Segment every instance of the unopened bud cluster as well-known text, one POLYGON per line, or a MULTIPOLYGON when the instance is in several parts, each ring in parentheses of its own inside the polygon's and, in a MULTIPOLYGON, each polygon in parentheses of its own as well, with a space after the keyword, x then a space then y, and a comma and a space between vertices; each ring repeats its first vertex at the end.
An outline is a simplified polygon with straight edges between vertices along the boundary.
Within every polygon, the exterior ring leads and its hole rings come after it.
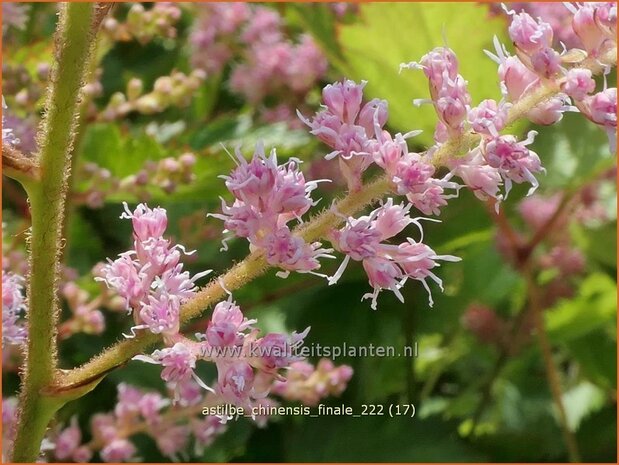
POLYGON ((86 163, 80 168, 83 181, 76 196, 76 201, 86 204, 91 208, 98 208, 102 207, 108 196, 123 194, 134 197, 142 201, 147 201, 153 196, 153 189, 160 189, 166 194, 173 194, 179 186, 191 184, 195 179, 195 174, 193 168, 196 162, 196 156, 188 151, 177 158, 167 157, 157 161, 147 161, 137 173, 122 178, 114 177, 110 171, 91 162, 86 163))
POLYGON ((102 31, 115 41, 125 41, 136 40, 142 44, 146 44, 156 38, 176 38, 177 34, 176 25, 180 18, 182 13, 181 8, 178 4, 171 2, 159 2, 153 4, 151 8, 146 9, 141 3, 134 3, 130 8, 124 22, 120 22, 116 19, 112 17, 105 19, 102 26, 102 31))
POLYGON ((170 76, 163 76, 156 79, 152 92, 144 93, 143 84, 140 79, 134 78, 129 80, 125 94, 119 92, 112 95, 108 104, 97 117, 101 120, 108 121, 122 118, 132 112, 148 115, 160 113, 171 107, 184 107, 188 105, 206 77, 206 73, 198 68, 188 75, 175 70, 170 76))

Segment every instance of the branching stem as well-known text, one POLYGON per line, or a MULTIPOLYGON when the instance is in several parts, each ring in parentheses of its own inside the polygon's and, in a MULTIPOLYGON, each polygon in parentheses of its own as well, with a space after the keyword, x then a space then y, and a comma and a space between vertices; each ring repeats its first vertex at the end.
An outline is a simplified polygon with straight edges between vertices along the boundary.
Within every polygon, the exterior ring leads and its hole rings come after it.
MULTIPOLYGON (((296 234, 311 242, 321 239, 330 229, 339 225, 343 220, 334 210, 345 216, 354 215, 370 204, 392 192, 390 179, 384 174, 338 201, 331 209, 327 209, 295 230, 296 234)), ((181 325, 198 316, 210 306, 224 298, 226 294, 220 283, 233 292, 266 272, 270 267, 259 252, 253 252, 217 279, 212 281, 198 292, 196 296, 184 305, 181 310, 181 325)), ((147 332, 143 332, 133 339, 120 341, 82 366, 66 372, 58 377, 56 382, 66 388, 93 380, 126 362, 152 345, 160 341, 160 337, 147 332)), ((511 107, 507 121, 508 125, 525 116, 528 110, 545 101, 560 90, 557 81, 545 81, 511 107)), ((455 140, 449 141, 441 145, 432 155, 432 162, 438 166, 451 157, 462 156, 472 147, 479 143, 480 137, 470 132, 455 140)), ((616 65, 616 47, 599 59, 605 63, 616 65)), ((585 63, 581 65, 598 73, 601 69, 598 61, 585 63)))
POLYGON ((46 107, 47 111, 39 136, 41 149, 38 164, 38 181, 24 183, 29 198, 32 221, 30 244, 30 272, 28 290, 28 341, 19 404, 19 413, 12 457, 14 462, 35 462, 38 456, 40 444, 50 420, 56 411, 66 402, 67 398, 46 396, 42 393, 53 381, 57 365, 56 339, 58 312, 57 284, 59 273, 59 257, 62 246, 61 227, 66 194, 66 179, 70 163, 70 155, 74 136, 76 113, 79 101, 79 94, 88 60, 94 31, 95 4, 89 3, 68 3, 62 5, 60 19, 56 37, 55 60, 46 107))

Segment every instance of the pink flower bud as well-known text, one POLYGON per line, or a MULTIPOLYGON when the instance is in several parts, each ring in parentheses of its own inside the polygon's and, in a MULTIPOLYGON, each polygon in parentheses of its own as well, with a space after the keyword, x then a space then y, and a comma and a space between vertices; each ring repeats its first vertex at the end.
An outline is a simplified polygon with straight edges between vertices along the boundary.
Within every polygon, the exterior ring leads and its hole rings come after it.
POLYGON ((518 49, 527 54, 531 55, 543 48, 552 46, 553 32, 552 27, 546 22, 534 20, 530 15, 524 12, 517 14, 513 13, 512 21, 508 30, 510 37, 518 49))
POLYGON ((74 452, 72 456, 73 462, 80 463, 85 463, 90 462, 93 455, 92 450, 88 446, 84 445, 85 446, 78 447, 74 452))
POLYGON ((585 111, 583 112, 591 121, 604 127, 616 128, 617 124, 617 88, 609 88, 605 90, 587 98, 584 103, 585 107, 585 111))
POLYGON ((497 104, 496 100, 488 99, 481 102, 477 107, 473 108, 469 111, 468 118, 472 128, 477 133, 492 137, 497 137, 499 133, 505 126, 507 118, 507 108, 505 104, 497 104))
POLYGON ((561 58, 558 52, 550 47, 546 47, 534 52, 531 56, 531 63, 534 71, 539 75, 545 78, 550 78, 559 74, 561 70, 561 58))
POLYGON ((574 68, 569 70, 565 78, 565 81, 562 85, 561 89, 569 96, 578 101, 582 100, 589 94, 595 90, 595 82, 592 77, 592 73, 590 70, 581 68, 574 68))
POLYGON ((162 208, 151 209, 145 204, 139 204, 133 212, 129 210, 128 205, 124 202, 125 212, 120 217, 132 220, 134 233, 139 240, 145 241, 151 238, 157 238, 162 236, 167 227, 167 216, 166 211, 162 208))
POLYGON ((510 56, 501 61, 498 72, 501 80, 504 85, 510 101, 517 101, 525 91, 531 88, 539 80, 538 76, 530 70, 516 57, 510 56))
POLYGON ((588 53, 593 56, 597 56, 602 45, 608 38, 604 30, 600 28, 596 18, 600 13, 603 19, 610 17, 604 14, 605 7, 599 7, 600 3, 590 3, 584 2, 578 9, 574 16, 572 24, 574 31, 579 37, 588 53), (602 10, 598 11, 601 8, 602 10))
POLYGON ((360 110, 363 94, 363 89, 366 83, 357 84, 353 81, 348 80, 328 85, 324 88, 322 94, 324 103, 330 111, 344 123, 353 124, 360 110))
POLYGON ((163 367, 161 378, 165 381, 174 385, 180 382, 186 381, 192 377, 196 361, 196 355, 188 346, 178 341, 173 347, 169 347, 159 350, 154 351, 151 357, 141 355, 134 357, 134 359, 144 361, 148 363, 161 364, 163 367))
POLYGON ((208 325, 206 333, 206 339, 211 346, 217 347, 228 346, 240 343, 242 339, 239 333, 249 327, 250 321, 245 319, 240 307, 229 301, 224 301, 219 303, 215 306, 211 320, 208 325))

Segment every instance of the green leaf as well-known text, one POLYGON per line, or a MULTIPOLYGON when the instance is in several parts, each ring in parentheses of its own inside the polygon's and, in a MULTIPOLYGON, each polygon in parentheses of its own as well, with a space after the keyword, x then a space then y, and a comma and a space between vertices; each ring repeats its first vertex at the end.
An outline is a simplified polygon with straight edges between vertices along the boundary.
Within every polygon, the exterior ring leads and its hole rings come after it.
POLYGON ((487 6, 471 3, 369 3, 360 5, 360 20, 350 25, 343 25, 339 32, 339 40, 347 63, 341 70, 347 77, 358 81, 367 80, 366 94, 368 98, 376 97, 388 100, 390 107, 389 123, 395 130, 406 131, 423 128, 424 133, 416 139, 424 143, 431 143, 436 121, 434 110, 429 106, 414 108, 412 100, 418 98, 430 98, 427 79, 422 71, 399 71, 400 64, 418 60, 433 48, 447 44, 456 52, 460 62, 460 72, 469 83, 469 88, 474 102, 487 98, 500 98, 497 73, 497 65, 484 54, 483 49, 493 50, 492 40, 495 34, 501 39, 505 39, 506 21, 498 17, 490 18, 487 6))
POLYGON ((602 329, 577 339, 571 341, 567 348, 572 356, 577 360, 586 378, 602 388, 614 390, 617 384, 617 359, 616 355, 617 343, 615 335, 610 335, 602 329))
POLYGON ((564 393, 562 397, 566 412, 568 425, 572 431, 576 431, 579 427, 582 420, 594 412, 599 410, 604 406, 605 400, 605 394, 601 389, 588 382, 582 382, 564 393))
POLYGON ((558 124, 541 129, 531 149, 538 153, 547 171, 547 175, 540 177, 540 184, 546 188, 577 188, 609 169, 616 163, 616 158, 609 152, 608 139, 604 131, 578 114, 572 113, 566 113, 562 121, 558 124))
POLYGON ((131 134, 123 134, 117 125, 109 123, 97 123, 89 125, 84 136, 82 153, 84 160, 96 163, 100 166, 108 169, 115 176, 121 178, 135 173, 141 169, 146 161, 151 160, 155 161, 164 158, 167 154, 164 148, 153 138, 149 136, 143 131, 137 130, 131 134))
POLYGON ((546 324, 549 336, 554 342, 564 343, 580 337, 600 328, 612 328, 615 322, 616 312, 616 296, 617 290, 616 283, 607 275, 600 273, 594 273, 587 277, 582 283, 577 295, 572 300, 562 300, 551 310, 545 313, 546 324))

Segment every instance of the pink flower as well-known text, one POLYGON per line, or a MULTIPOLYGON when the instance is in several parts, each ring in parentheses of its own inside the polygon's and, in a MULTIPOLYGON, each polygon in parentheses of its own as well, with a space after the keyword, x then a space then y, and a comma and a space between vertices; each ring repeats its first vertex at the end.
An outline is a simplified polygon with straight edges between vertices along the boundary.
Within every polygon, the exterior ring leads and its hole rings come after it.
POLYGON ((27 330, 21 319, 26 310, 25 299, 23 293, 23 277, 13 273, 7 272, 3 268, 2 273, 2 348, 6 345, 19 345, 25 342, 27 334, 27 330))
POLYGON ((443 291, 442 282, 431 270, 436 267, 440 266, 439 260, 451 262, 456 262, 462 259, 449 255, 438 255, 428 246, 420 242, 416 242, 409 238, 408 241, 399 246, 397 252, 394 256, 394 260, 402 270, 406 278, 410 278, 421 282, 428 293, 430 306, 434 305, 433 304, 431 293, 425 278, 429 278, 436 282, 443 291))
POLYGON ((142 306, 139 313, 140 319, 149 329, 154 334, 165 334, 172 335, 178 333, 179 329, 180 303, 179 299, 173 295, 162 292, 155 296, 149 294, 147 302, 142 302, 142 306))
POLYGON ((450 165, 454 174, 462 179, 465 185, 472 190, 475 196, 481 200, 487 200, 491 198, 502 200, 502 197, 499 193, 502 182, 502 178, 498 169, 487 164, 480 150, 476 148, 464 157, 451 160, 450 165))
POLYGON ((414 221, 409 217, 410 205, 406 205, 402 203, 398 205, 393 203, 393 199, 389 198, 378 212, 374 221, 373 226, 380 234, 380 241, 388 239, 398 234, 403 231, 405 227, 414 221))
POLYGON ((132 443, 125 439, 114 439, 101 450, 100 453, 101 459, 105 462, 121 462, 130 461, 134 456, 136 452, 136 448, 132 443))
POLYGON ((291 401, 299 400, 305 405, 313 406, 318 404, 320 400, 330 395, 340 395, 345 389, 353 373, 352 367, 346 365, 336 366, 329 360, 323 358, 318 363, 316 367, 305 361, 293 362, 286 373, 286 378, 274 382, 271 392, 291 401))
POLYGON ((335 249, 347 255, 334 275, 329 278, 329 284, 335 284, 342 275, 350 259, 361 261, 369 281, 374 291, 362 297, 372 299, 371 307, 376 310, 378 296, 381 290, 386 289, 391 290, 403 303, 403 298, 400 289, 408 278, 422 281, 426 288, 425 278, 429 277, 440 284, 440 280, 428 270, 438 265, 437 260, 458 261, 457 257, 436 255, 430 248, 409 238, 407 242, 398 246, 382 242, 401 232, 408 224, 413 223, 422 231, 419 219, 413 219, 408 216, 410 206, 394 205, 392 199, 388 199, 384 204, 369 215, 357 219, 349 218, 343 228, 330 232, 329 237, 335 249))
POLYGON ((603 3, 585 2, 575 10, 572 24, 574 31, 578 36, 582 42, 586 51, 593 56, 597 56, 605 42, 612 39, 616 34, 616 22, 616 4, 608 3, 603 3))
POLYGON ((158 434, 153 435, 156 441, 158 447, 162 454, 175 460, 178 460, 177 454, 185 450, 189 442, 189 437, 190 431, 188 425, 173 425, 161 430, 158 434))
POLYGON ((387 120, 387 107, 386 102, 374 99, 362 106, 364 82, 358 84, 349 80, 326 86, 323 91, 323 99, 325 108, 314 115, 313 119, 307 119, 298 113, 300 119, 310 128, 310 132, 334 150, 325 157, 331 159, 339 156, 341 170, 348 183, 349 189, 354 190, 359 188, 361 184, 361 176, 373 161, 373 153, 379 148, 375 137, 387 120))
POLYGON ((206 340, 211 346, 220 347, 241 344, 243 337, 240 333, 251 328, 251 324, 257 320, 249 320, 245 318, 239 306, 230 300, 218 303, 213 310, 212 318, 209 322, 206 332, 206 340))
POLYGON ((236 405, 244 405, 248 403, 253 388, 254 372, 251 366, 246 362, 236 362, 219 371, 219 380, 217 386, 217 392, 226 400, 236 405))
POLYGON ((350 80, 345 81, 327 85, 323 90, 322 94, 324 103, 330 113, 334 115, 343 123, 350 124, 354 124, 361 109, 361 105, 363 97, 363 89, 367 83, 364 80, 360 85, 350 80))
POLYGON ((472 128, 476 133, 491 137, 497 137, 499 133, 505 126, 507 119, 507 105, 503 103, 498 103, 494 100, 488 99, 481 102, 478 106, 473 108, 469 111, 468 118, 472 128))
POLYGON ((138 360, 153 364, 159 364, 163 366, 161 377, 164 381, 169 383, 173 386, 188 380, 194 375, 193 371, 196 363, 196 354, 192 349, 182 342, 177 342, 174 346, 154 351, 151 356, 139 355, 132 358, 138 360))
POLYGON ((581 110, 585 116, 595 123, 607 128, 616 128, 617 124, 617 88, 607 88, 607 89, 586 98, 584 102, 584 106, 581 110))
POLYGON ((151 238, 161 238, 167 227, 167 215, 165 210, 161 208, 150 209, 146 204, 139 204, 133 212, 130 211, 126 202, 124 204, 125 211, 120 218, 132 219, 134 233, 139 241, 146 241, 151 238))
POLYGON ((405 302, 400 290, 404 276, 402 270, 392 260, 378 256, 365 258, 362 263, 368 278, 370 286, 374 287, 374 292, 363 295, 363 299, 369 298, 372 300, 371 304, 371 308, 376 310, 377 306, 377 299, 378 295, 382 289, 387 289, 392 291, 398 298, 401 302, 405 302))
POLYGON ((526 146, 533 142, 533 138, 538 133, 531 131, 526 140, 522 142, 518 142, 514 136, 508 135, 499 137, 486 142, 483 147, 482 152, 487 162, 492 168, 496 168, 504 178, 507 195, 511 189, 511 182, 521 183, 526 181, 530 182, 532 186, 527 195, 531 195, 537 188, 539 184, 533 174, 544 170, 541 165, 541 161, 536 153, 528 149, 526 146))
POLYGON ((293 235, 287 227, 283 227, 275 232, 268 235, 265 240, 265 256, 267 263, 278 266, 284 270, 303 272, 311 272, 321 267, 318 259, 322 257, 329 257, 328 253, 329 249, 319 249, 320 243, 308 244, 301 238, 293 235))
POLYGON ((292 332, 292 335, 274 333, 270 333, 254 342, 255 346, 252 350, 252 354, 255 354, 257 358, 255 362, 257 368, 263 371, 270 372, 275 372, 280 369, 287 367, 291 363, 300 359, 296 354, 297 349, 302 345, 303 341, 309 332, 310 328, 308 327, 301 333, 292 332))
POLYGON ((62 461, 68 459, 75 453, 81 442, 81 432, 77 423, 76 417, 71 418, 71 424, 59 434, 55 441, 55 447, 54 454, 56 458, 62 461))
POLYGON ((263 147, 259 144, 250 162, 247 162, 238 149, 236 153, 238 163, 237 167, 230 176, 225 176, 227 189, 239 200, 247 204, 262 209, 267 198, 274 188, 278 172, 277 160, 275 152, 273 150, 268 158, 265 154, 263 147))
POLYGON ((96 280, 105 282, 108 287, 115 290, 124 300, 129 312, 133 312, 136 324, 131 330, 133 338, 136 329, 148 329, 155 334, 173 335, 178 332, 178 322, 180 305, 194 295, 196 288, 194 282, 211 272, 206 271, 191 277, 180 262, 181 252, 187 253, 182 246, 173 244, 161 236, 166 231, 167 217, 165 210, 160 208, 151 209, 144 204, 138 205, 132 214, 125 203, 125 212, 120 217, 131 219, 134 229, 134 250, 123 253, 114 261, 108 260, 108 264, 104 266, 96 280))
POLYGON ((414 62, 400 65, 401 69, 405 68, 422 69, 429 81, 431 101, 421 99, 415 100, 415 104, 432 103, 440 120, 445 126, 449 134, 457 135, 463 131, 463 123, 469 109, 471 99, 467 89, 467 83, 458 72, 458 61, 453 51, 446 47, 437 47, 423 57, 419 63, 414 62))

